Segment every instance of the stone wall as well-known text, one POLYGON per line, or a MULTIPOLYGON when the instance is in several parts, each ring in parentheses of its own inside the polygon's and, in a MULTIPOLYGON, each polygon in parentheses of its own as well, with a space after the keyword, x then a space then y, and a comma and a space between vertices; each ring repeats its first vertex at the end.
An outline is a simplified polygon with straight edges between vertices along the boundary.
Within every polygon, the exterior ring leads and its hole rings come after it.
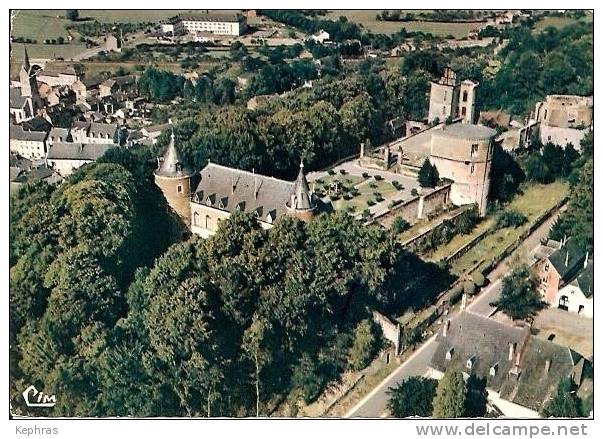
POLYGON ((376 311, 373 311, 373 320, 381 327, 384 337, 388 340, 393 344, 395 349, 396 355, 399 353, 400 345, 400 337, 401 333, 400 328, 400 324, 392 322, 389 318, 382 314, 376 311))

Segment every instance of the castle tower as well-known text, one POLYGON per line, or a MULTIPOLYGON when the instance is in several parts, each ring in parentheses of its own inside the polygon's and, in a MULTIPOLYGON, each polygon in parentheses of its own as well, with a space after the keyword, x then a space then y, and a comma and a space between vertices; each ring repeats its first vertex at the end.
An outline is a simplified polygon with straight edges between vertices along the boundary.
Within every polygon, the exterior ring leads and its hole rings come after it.
POLYGON ((431 82, 430 100, 429 107, 428 122, 430 123, 437 119, 442 123, 449 117, 456 117, 458 108, 458 86, 455 72, 451 68, 446 68, 442 77, 437 81, 431 82))
POLYGON ((471 124, 474 123, 475 107, 475 100, 477 88, 480 83, 470 80, 465 80, 461 82, 460 87, 459 106, 458 115, 462 118, 462 122, 471 124))
POLYGON ((287 208, 288 214, 307 222, 311 220, 314 216, 316 206, 312 198, 307 181, 303 172, 303 161, 300 165, 300 169, 291 194, 290 200, 287 204, 287 208))
POLYGON ((190 225, 191 212, 190 209, 190 196, 191 194, 190 181, 194 173, 192 169, 181 157, 175 144, 175 139, 173 130, 172 129, 171 139, 169 144, 163 157, 158 159, 158 168, 154 173, 155 179, 155 183, 161 190, 170 206, 183 220, 185 224, 190 225))

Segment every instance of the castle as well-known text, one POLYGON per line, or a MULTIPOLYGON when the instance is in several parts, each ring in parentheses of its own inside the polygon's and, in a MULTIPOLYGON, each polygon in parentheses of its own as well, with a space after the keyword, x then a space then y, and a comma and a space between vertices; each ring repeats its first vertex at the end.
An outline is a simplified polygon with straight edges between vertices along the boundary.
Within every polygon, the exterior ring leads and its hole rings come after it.
POLYGON ((155 181, 170 205, 192 232, 206 238, 214 234, 217 230, 220 222, 235 212, 253 212, 260 226, 265 229, 271 228, 277 219, 286 215, 295 217, 305 221, 311 221, 317 212, 320 202, 317 196, 310 192, 301 164, 297 179, 292 182, 220 165, 210 162, 198 173, 199 181, 195 190, 191 194, 191 181, 195 173, 182 157, 177 149, 173 132, 170 141, 163 157, 158 159, 158 167, 154 173, 155 181))
POLYGON ((443 122, 450 118, 457 119, 455 118, 460 117, 464 123, 473 124, 475 119, 474 115, 476 91, 479 83, 468 79, 458 83, 456 74, 451 68, 446 68, 442 76, 439 80, 431 82, 430 100, 428 118, 429 123, 436 121, 443 122))

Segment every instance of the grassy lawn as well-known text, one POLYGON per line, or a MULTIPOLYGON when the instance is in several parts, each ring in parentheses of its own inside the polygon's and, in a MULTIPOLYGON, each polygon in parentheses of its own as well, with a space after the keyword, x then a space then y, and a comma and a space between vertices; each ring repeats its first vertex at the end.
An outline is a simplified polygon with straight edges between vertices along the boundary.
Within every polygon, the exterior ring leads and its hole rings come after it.
MULTIPOLYGON (((464 255, 452 264, 451 270, 457 275, 463 273, 481 260, 489 261, 499 254, 531 225, 540 215, 560 201, 568 192, 568 184, 563 182, 555 182, 549 185, 533 184, 526 185, 523 189, 524 193, 515 198, 506 209, 514 209, 524 214, 529 219, 525 224, 517 228, 507 228, 498 230, 486 237, 464 255)), ((452 241, 446 246, 448 254, 459 248, 462 243, 456 247, 451 247, 452 241)), ((468 235, 466 242, 484 229, 478 227, 472 234, 468 235)), ((494 223, 495 219, 489 219, 485 221, 494 223)))
POLYGON ((476 27, 474 23, 450 22, 428 22, 424 21, 392 22, 380 21, 376 20, 376 15, 380 10, 330 10, 326 17, 330 19, 336 19, 340 16, 345 16, 350 21, 360 24, 366 29, 375 33, 392 34, 404 28, 408 31, 418 31, 429 32, 436 36, 446 36, 451 35, 457 38, 465 37, 472 28, 476 27))
POLYGON ((579 20, 569 17, 556 17, 552 16, 546 17, 535 25, 534 33, 539 33, 548 27, 554 27, 559 29, 580 22, 593 23, 593 14, 588 14, 579 20))

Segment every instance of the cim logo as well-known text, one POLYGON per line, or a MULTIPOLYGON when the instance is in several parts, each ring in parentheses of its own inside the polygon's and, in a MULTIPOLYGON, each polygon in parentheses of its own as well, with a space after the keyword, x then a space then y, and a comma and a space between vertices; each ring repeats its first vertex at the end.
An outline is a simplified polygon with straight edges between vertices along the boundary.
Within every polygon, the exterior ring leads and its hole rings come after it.
POLYGON ((37 390, 34 385, 30 385, 22 394, 26 403, 27 407, 43 407, 48 408, 52 407, 56 405, 56 395, 47 395, 42 392, 37 390))

